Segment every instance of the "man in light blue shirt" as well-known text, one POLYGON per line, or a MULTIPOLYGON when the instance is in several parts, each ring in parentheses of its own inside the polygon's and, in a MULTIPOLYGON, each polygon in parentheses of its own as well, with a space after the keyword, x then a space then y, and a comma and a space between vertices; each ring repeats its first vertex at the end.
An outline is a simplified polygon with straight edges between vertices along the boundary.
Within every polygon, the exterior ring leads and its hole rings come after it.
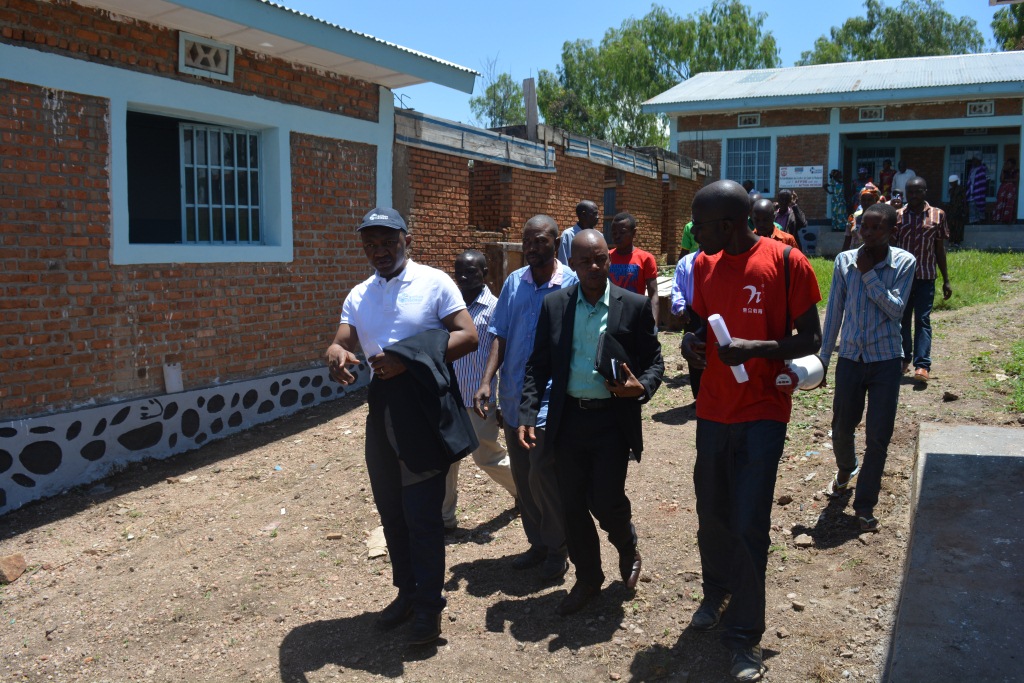
POLYGON ((819 356, 826 372, 841 328, 842 334, 835 374, 832 437, 838 471, 826 490, 831 497, 837 498, 849 492, 852 477, 860 471, 853 507, 862 531, 876 531, 879 525, 874 513, 897 410, 902 368, 901 320, 906 307, 916 268, 916 258, 908 252, 890 245, 889 240, 897 219, 896 209, 886 204, 875 204, 864 211, 861 227, 862 247, 839 254, 836 258, 819 356), (858 463, 855 453, 854 432, 864 413, 865 399, 870 403, 865 428, 866 445, 863 465, 858 463))
POLYGON ((564 231, 559 239, 557 257, 560 263, 569 267, 572 250, 572 241, 581 230, 595 228, 599 220, 599 211, 595 202, 588 200, 583 200, 577 204, 575 211, 578 218, 577 223, 564 231))
MULTIPOLYGON (((685 255, 680 259, 675 270, 671 294, 671 314, 682 318, 684 332, 696 332, 701 326, 703 322, 697 314, 692 310, 693 290, 693 264, 700 252, 700 247, 695 238, 694 243, 696 250, 685 255)), ((700 381, 703 370, 688 364, 692 397, 696 399, 699 391, 700 381)))
MULTIPOLYGON (((519 446, 517 437, 518 417, 526 364, 533 349, 538 318, 544 297, 577 282, 577 277, 554 257, 559 235, 557 225, 550 216, 540 215, 529 219, 523 229, 523 256, 528 265, 511 273, 505 281, 488 330, 495 336, 480 385, 473 398, 473 406, 478 415, 485 416, 491 394, 491 382, 500 367, 499 404, 504 422, 504 431, 525 532, 531 548, 513 560, 513 569, 524 569, 544 563, 541 573, 544 581, 560 579, 568 569, 564 526, 553 460, 543 449, 525 449, 519 446)), ((542 439, 547 414, 548 391, 545 391, 538 419, 542 439)))

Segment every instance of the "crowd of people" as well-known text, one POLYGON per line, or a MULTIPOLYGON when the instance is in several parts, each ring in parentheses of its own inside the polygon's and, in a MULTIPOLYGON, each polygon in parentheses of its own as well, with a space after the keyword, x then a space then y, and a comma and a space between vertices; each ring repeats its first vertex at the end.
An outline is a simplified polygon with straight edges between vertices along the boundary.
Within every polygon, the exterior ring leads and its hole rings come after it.
MULTIPOLYGON (((378 615, 377 624, 387 630, 411 619, 409 643, 430 644, 440 636, 445 568, 444 534, 457 526, 457 476, 460 459, 467 455, 514 499, 526 538, 524 551, 508 560, 512 571, 534 571, 541 583, 559 582, 573 565, 576 580, 556 609, 566 617, 581 611, 602 591, 605 581, 597 526, 617 552, 617 576, 628 591, 636 586, 644 566, 626 484, 628 466, 643 455, 642 405, 659 389, 664 371, 658 328, 658 268, 654 256, 634 245, 639 223, 629 212, 611 218, 612 249, 596 227, 601 217, 596 203, 584 199, 576 206, 577 223, 560 233, 555 220, 543 214, 529 219, 521 231, 524 266, 508 274, 496 295, 487 287, 488 261, 480 251, 465 251, 453 261, 454 277, 410 259, 413 237, 399 212, 381 206, 368 212, 356 230, 374 274, 351 290, 343 305, 337 334, 325 353, 330 374, 339 383, 355 383, 360 351, 370 369, 365 452, 371 487, 386 538, 397 596, 378 615)), ((696 631, 720 628, 722 643, 732 652, 731 675, 739 681, 759 680, 764 672, 760 644, 765 628, 765 580, 774 489, 792 406, 791 390, 778 386, 788 360, 815 356, 826 370, 835 355, 833 437, 837 470, 825 492, 836 499, 850 494, 861 531, 877 531, 876 507, 903 374, 913 367, 916 379, 927 383, 930 366, 930 311, 938 272, 945 298, 951 295, 943 245, 950 235, 944 210, 928 206, 925 179, 894 174, 882 183, 904 188, 908 203, 897 210, 872 183, 861 192, 861 211, 847 248, 837 258, 823 325, 818 317, 820 291, 812 268, 791 230, 805 220, 794 192, 774 202, 731 180, 716 181, 696 192, 672 286, 670 313, 683 319, 681 351, 688 365, 696 412, 694 484, 704 598, 689 622, 696 631), (866 447, 859 459, 853 436, 867 404, 866 447)))

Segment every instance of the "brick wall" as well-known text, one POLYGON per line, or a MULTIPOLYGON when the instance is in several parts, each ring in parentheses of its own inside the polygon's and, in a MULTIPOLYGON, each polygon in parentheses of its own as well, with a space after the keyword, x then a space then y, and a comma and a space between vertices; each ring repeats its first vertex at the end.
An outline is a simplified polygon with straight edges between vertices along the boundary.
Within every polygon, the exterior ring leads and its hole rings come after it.
MULTIPOLYGON (((902 105, 889 105, 885 107, 885 122, 954 118, 960 118, 966 116, 968 102, 977 101, 987 101, 993 98, 981 98, 977 100, 961 100, 952 102, 932 103, 917 103, 902 105)), ((1003 98, 994 100, 996 116, 1012 116, 1021 114, 1021 98, 1003 98)), ((859 106, 840 109, 840 119, 841 123, 859 122, 859 106)), ((986 117, 977 117, 978 125, 984 127, 986 117)))
POLYGON ((207 86, 242 93, 376 122, 379 108, 379 91, 375 85, 345 76, 328 74, 242 49, 235 49, 234 83, 179 73, 177 69, 178 53, 178 32, 98 9, 84 7, 65 0, 58 2, 40 2, 33 0, 11 0, 0 3, 0 41, 135 71, 155 74, 187 82, 198 82, 207 86))
POLYGON ((413 236, 412 257, 420 262, 452 273, 455 257, 467 249, 481 249, 482 243, 474 230, 470 228, 470 188, 468 159, 396 144, 396 149, 404 158, 404 169, 396 165, 396 198, 399 178, 408 185, 407 205, 403 206, 397 200, 395 207, 406 217, 413 236))
POLYGON ((677 154, 704 161, 712 166, 712 174, 705 182, 711 182, 722 177, 722 151, 723 145, 721 139, 710 139, 697 141, 683 141, 678 144, 677 154))
MULTIPOLYGON (((779 167, 817 165, 827 166, 828 148, 828 135, 801 135, 781 137, 777 141, 777 162, 776 175, 779 167)), ((822 187, 797 189, 798 201, 808 220, 825 219, 828 196, 822 187)), ((779 188, 779 179, 777 174, 775 187, 779 188)), ((824 168, 826 176, 830 169, 824 168)))
POLYGON ((622 184, 616 187, 616 212, 629 212, 637 219, 637 231, 634 244, 638 247, 653 254, 661 262, 667 253, 663 248, 662 230, 664 224, 662 214, 663 209, 662 186, 661 180, 627 173, 622 173, 622 184))
POLYGON ((475 161, 470 171, 470 224, 481 230, 499 232, 510 226, 501 224, 501 188, 498 184, 502 167, 485 162, 475 161))
POLYGON ((0 81, 0 140, 6 161, 0 168, 0 210, 0 304, 5 322, 0 337, 0 416, 15 417, 163 392, 162 363, 181 361, 186 388, 305 367, 318 363, 323 346, 335 327, 342 300, 352 286, 369 273, 353 227, 376 196, 376 149, 372 146, 292 134, 291 142, 294 213, 293 263, 110 265, 109 150, 106 101, 71 93, 57 93, 25 84, 0 81), (67 120, 56 120, 51 99, 60 97, 67 120))
POLYGON ((693 198, 700 186, 697 181, 685 181, 680 178, 670 178, 662 183, 662 239, 661 252, 667 255, 667 263, 677 262, 684 227, 691 219, 691 210, 693 198))
MULTIPOLYGON (((785 109, 783 110, 769 110, 760 112, 760 127, 770 127, 800 125, 816 125, 829 124, 830 109, 785 109)), ((702 114, 677 117, 677 130, 683 132, 709 130, 726 130, 737 129, 739 111, 725 114, 702 114)), ((755 110, 744 110, 742 114, 755 114, 759 112, 755 110)))

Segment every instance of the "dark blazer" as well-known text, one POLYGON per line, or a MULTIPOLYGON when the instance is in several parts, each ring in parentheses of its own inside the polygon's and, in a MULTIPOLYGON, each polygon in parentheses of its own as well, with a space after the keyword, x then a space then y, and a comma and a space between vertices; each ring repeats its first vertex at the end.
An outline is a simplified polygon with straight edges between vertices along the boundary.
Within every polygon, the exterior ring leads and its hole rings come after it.
MULTIPOLYGON (((535 425, 543 391, 550 378, 552 384, 548 410, 545 443, 551 446, 556 440, 561 416, 566 402, 573 332, 579 284, 549 294, 544 298, 535 336, 534 350, 527 364, 520 408, 520 425, 535 425)), ((650 399, 661 384, 664 368, 660 345, 655 329, 651 303, 649 298, 624 289, 609 282, 609 310, 606 334, 612 335, 625 350, 628 357, 623 359, 646 391, 642 397, 616 399, 614 411, 619 428, 626 434, 631 449, 638 459, 643 449, 641 417, 641 405, 650 399)))
POLYGON ((375 404, 377 400, 384 401, 390 410, 399 456, 413 473, 446 468, 452 463, 477 449, 479 444, 471 421, 463 405, 456 375, 451 364, 444 361, 450 334, 445 330, 427 330, 390 345, 384 350, 401 358, 407 371, 386 381, 370 381, 370 392, 375 404))

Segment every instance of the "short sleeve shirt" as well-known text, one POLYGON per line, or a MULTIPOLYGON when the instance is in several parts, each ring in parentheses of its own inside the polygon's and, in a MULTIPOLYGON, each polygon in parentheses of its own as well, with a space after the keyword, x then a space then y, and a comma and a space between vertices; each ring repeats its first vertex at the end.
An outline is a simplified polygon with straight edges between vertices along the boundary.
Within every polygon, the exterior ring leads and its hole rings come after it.
POLYGON ((681 241, 681 249, 685 249, 689 252, 693 252, 697 250, 699 246, 692 234, 692 228, 693 222, 691 221, 685 225, 681 241))
POLYGON ((409 260, 401 273, 388 280, 376 273, 352 289, 343 304, 340 322, 355 327, 361 347, 368 357, 395 343, 430 329, 444 329, 443 318, 466 308, 463 298, 454 281, 444 272, 409 260))
POLYGON ((648 280, 657 278, 658 274, 657 263, 653 255, 645 251, 634 247, 629 253, 619 253, 617 249, 613 249, 609 252, 610 266, 610 280, 615 284, 623 288, 646 296, 648 280))
MULTIPOLYGON (((703 252, 694 263, 693 309, 704 319, 716 313, 721 315, 732 337, 753 340, 777 340, 788 336, 792 330, 786 329, 787 314, 791 322, 822 299, 813 269, 805 256, 794 248, 789 255, 790 287, 786 295, 783 256, 785 244, 762 237, 745 253, 734 255, 722 251, 710 256, 703 252)), ((783 368, 783 361, 760 358, 750 359, 744 364, 750 379, 742 384, 736 381, 731 370, 718 356, 715 335, 709 326, 707 340, 707 367, 702 378, 696 413, 700 418, 730 424, 759 420, 790 421, 791 395, 776 388, 775 379, 783 368)))
POLYGON ((908 205, 899 209, 897 221, 892 238, 893 244, 913 254, 918 261, 914 279, 935 280, 937 271, 936 243, 950 238, 945 212, 941 209, 931 206, 926 201, 920 213, 912 211, 908 205))

